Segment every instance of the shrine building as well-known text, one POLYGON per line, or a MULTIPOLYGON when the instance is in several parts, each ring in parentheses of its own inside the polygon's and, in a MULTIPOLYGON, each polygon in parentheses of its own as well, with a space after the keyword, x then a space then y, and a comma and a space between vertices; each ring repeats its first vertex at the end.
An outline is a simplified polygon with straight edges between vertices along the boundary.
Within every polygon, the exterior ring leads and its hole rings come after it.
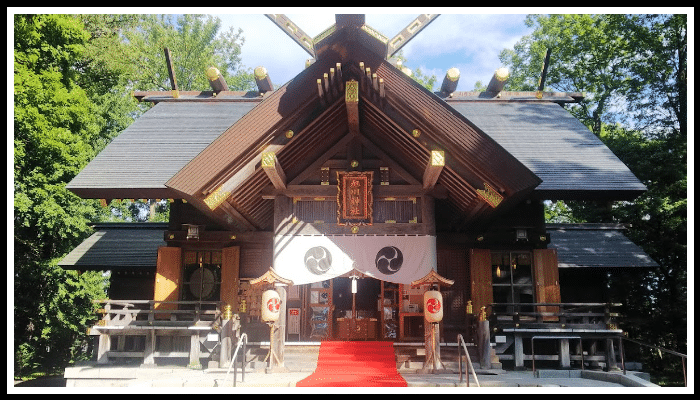
MULTIPOLYGON (((423 293, 430 287, 416 283, 431 273, 450 284, 440 286, 443 301, 440 340, 453 343, 458 333, 473 342, 478 316, 490 318, 504 359, 523 357, 506 349, 529 320, 543 324, 559 318, 567 304, 605 304, 607 274, 657 265, 624 235, 624 227, 616 224, 546 224, 545 200, 592 200, 605 207, 616 201, 633 200, 647 189, 597 137, 563 107, 582 100, 582 93, 503 92, 508 72, 498 69, 485 92, 455 92, 459 72, 451 68, 437 93, 424 88, 398 67, 391 57, 436 16, 422 15, 392 39, 366 25, 363 15, 337 15, 335 24, 314 39, 300 31, 291 37, 311 55, 307 68, 275 90, 264 68, 256 68, 257 92, 230 92, 220 75, 212 70, 210 91, 135 92, 136 98, 153 106, 118 135, 66 187, 84 199, 166 199, 171 203, 168 223, 94 224, 94 234, 59 262, 66 269, 111 271, 110 310, 143 308, 159 313, 148 321, 164 327, 157 333, 132 332, 130 337, 109 341, 101 356, 117 357, 135 349, 143 353, 147 334, 180 337, 182 351, 195 344, 177 312, 194 311, 200 340, 218 328, 213 321, 230 308, 251 342, 271 340, 268 326, 261 318, 261 294, 267 288, 281 288, 281 343, 339 340, 423 341, 424 333, 423 293), (207 310, 214 316, 208 325, 197 319, 207 310)), ((93 327, 95 335, 117 335, 108 322, 93 327)), ((294 23, 279 15, 267 16, 282 29, 294 23)), ((113 316, 112 323, 133 324, 140 318, 133 312, 127 321, 113 316)), ((596 327, 618 332, 612 322, 588 322, 596 327)))

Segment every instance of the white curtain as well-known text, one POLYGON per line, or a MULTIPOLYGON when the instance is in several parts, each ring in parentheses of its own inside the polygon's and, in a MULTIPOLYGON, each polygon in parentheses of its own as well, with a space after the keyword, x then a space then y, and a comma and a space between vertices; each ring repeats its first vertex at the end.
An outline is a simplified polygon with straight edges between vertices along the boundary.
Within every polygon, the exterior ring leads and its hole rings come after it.
POLYGON ((317 236, 276 236, 274 242, 273 268, 281 276, 292 281, 297 285, 327 280, 344 274, 354 269, 368 276, 390 282, 408 284, 423 277, 431 270, 436 270, 436 241, 434 236, 376 235, 319 235, 317 236))

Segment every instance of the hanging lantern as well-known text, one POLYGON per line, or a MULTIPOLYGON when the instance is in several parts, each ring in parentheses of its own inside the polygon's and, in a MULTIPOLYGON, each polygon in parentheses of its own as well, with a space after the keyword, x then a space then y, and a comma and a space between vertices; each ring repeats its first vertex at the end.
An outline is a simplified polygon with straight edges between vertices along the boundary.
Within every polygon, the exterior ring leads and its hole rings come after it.
POLYGON ((442 296, 440 292, 436 290, 429 290, 424 293, 423 300, 424 312, 425 318, 428 322, 432 323, 436 323, 441 321, 443 317, 443 300, 442 296))
POLYGON ((278 321, 280 312, 281 302, 279 294, 274 290, 266 290, 262 295, 262 304, 261 317, 264 322, 273 322, 278 321))

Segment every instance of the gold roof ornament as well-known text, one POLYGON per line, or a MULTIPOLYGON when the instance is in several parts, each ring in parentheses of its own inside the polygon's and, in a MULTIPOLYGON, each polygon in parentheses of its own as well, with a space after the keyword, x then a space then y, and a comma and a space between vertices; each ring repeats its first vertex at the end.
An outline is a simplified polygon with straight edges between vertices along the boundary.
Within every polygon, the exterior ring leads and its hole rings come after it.
POLYGON ((413 287, 417 287, 422 285, 431 284, 437 284, 441 286, 448 287, 452 286, 454 284, 454 280, 450 280, 438 274, 435 270, 432 270, 422 278, 412 282, 411 285, 413 287))
POLYGON ((266 273, 259 277, 250 281, 250 285, 255 286, 259 284, 267 284, 274 285, 278 283, 289 286, 293 286, 293 281, 284 278, 280 276, 275 272, 273 268, 270 268, 266 273))

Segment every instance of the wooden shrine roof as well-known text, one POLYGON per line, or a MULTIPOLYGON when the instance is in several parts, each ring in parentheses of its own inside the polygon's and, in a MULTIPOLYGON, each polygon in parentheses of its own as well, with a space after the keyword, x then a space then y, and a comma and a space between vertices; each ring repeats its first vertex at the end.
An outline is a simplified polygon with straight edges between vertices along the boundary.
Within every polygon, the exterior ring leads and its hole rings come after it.
POLYGON ((577 95, 548 94, 541 99, 522 93, 502 93, 499 99, 461 92, 447 99, 428 91, 383 58, 389 50, 381 38, 357 26, 359 22, 346 21, 314 45, 318 59, 290 81, 264 96, 239 92, 182 92, 178 99, 168 93, 139 92, 135 97, 156 103, 91 161, 66 187, 75 193, 86 198, 183 198, 210 217, 235 230, 271 230, 274 210, 270 197, 274 196, 273 183, 261 166, 262 152, 274 152, 276 167, 284 173, 288 185, 298 187, 304 172, 316 167, 316 163, 354 141, 383 155, 415 187, 426 186, 425 177, 430 169, 431 150, 444 150, 445 165, 438 170, 436 182, 444 191, 447 200, 467 222, 484 221, 528 197, 620 199, 633 198, 646 188, 592 133, 556 103, 576 101, 577 95), (345 82, 351 79, 359 81, 355 109, 345 98, 345 82), (488 191, 503 199, 499 205, 491 206, 482 199, 488 191))
MULTIPOLYGON (((94 225, 95 232, 57 264, 66 269, 89 270, 122 270, 155 271, 158 246, 165 246, 164 235, 168 229, 167 223, 106 223, 94 225)), ((652 267, 659 266, 646 253, 625 236, 623 227, 617 224, 547 224, 546 228, 551 237, 550 248, 556 249, 560 268, 606 268, 629 267, 652 267)))
POLYGON ((215 102, 160 102, 156 104, 115 138, 67 185, 67 189, 84 198, 103 198, 110 199, 133 198, 181 198, 180 194, 167 187, 165 183, 200 152, 208 146, 224 131, 252 109, 260 101, 231 103, 219 101, 215 102))
POLYGON ((454 102, 449 102, 450 106, 459 112, 480 128, 543 180, 534 193, 538 199, 572 199, 599 198, 632 199, 647 189, 602 141, 566 110, 557 104, 549 102, 514 101, 500 102, 454 102))
POLYGON ((57 264, 65 269, 88 270, 122 270, 155 271, 158 247, 165 246, 164 233, 168 228, 168 223, 105 223, 95 225, 93 234, 76 247, 57 264))
MULTIPOLYGON (((208 100, 194 101, 196 96, 173 99, 169 93, 159 96, 152 94, 146 98, 157 103, 119 135, 78 174, 66 187, 75 193, 85 198, 180 198, 164 184, 228 128, 260 102, 262 98, 249 98, 245 101, 208 100)), ((446 103, 466 117, 537 175, 542 181, 533 193, 541 198, 572 198, 599 191, 611 198, 626 198, 635 196, 646 189, 621 161, 594 135, 568 112, 556 104, 548 101, 462 101, 458 99, 446 103)))
POLYGON ((547 231, 550 235, 550 242, 549 247, 557 250, 559 268, 606 267, 658 267, 657 263, 646 254, 643 250, 624 235, 625 227, 617 224, 582 223, 584 224, 546 224, 547 231))

